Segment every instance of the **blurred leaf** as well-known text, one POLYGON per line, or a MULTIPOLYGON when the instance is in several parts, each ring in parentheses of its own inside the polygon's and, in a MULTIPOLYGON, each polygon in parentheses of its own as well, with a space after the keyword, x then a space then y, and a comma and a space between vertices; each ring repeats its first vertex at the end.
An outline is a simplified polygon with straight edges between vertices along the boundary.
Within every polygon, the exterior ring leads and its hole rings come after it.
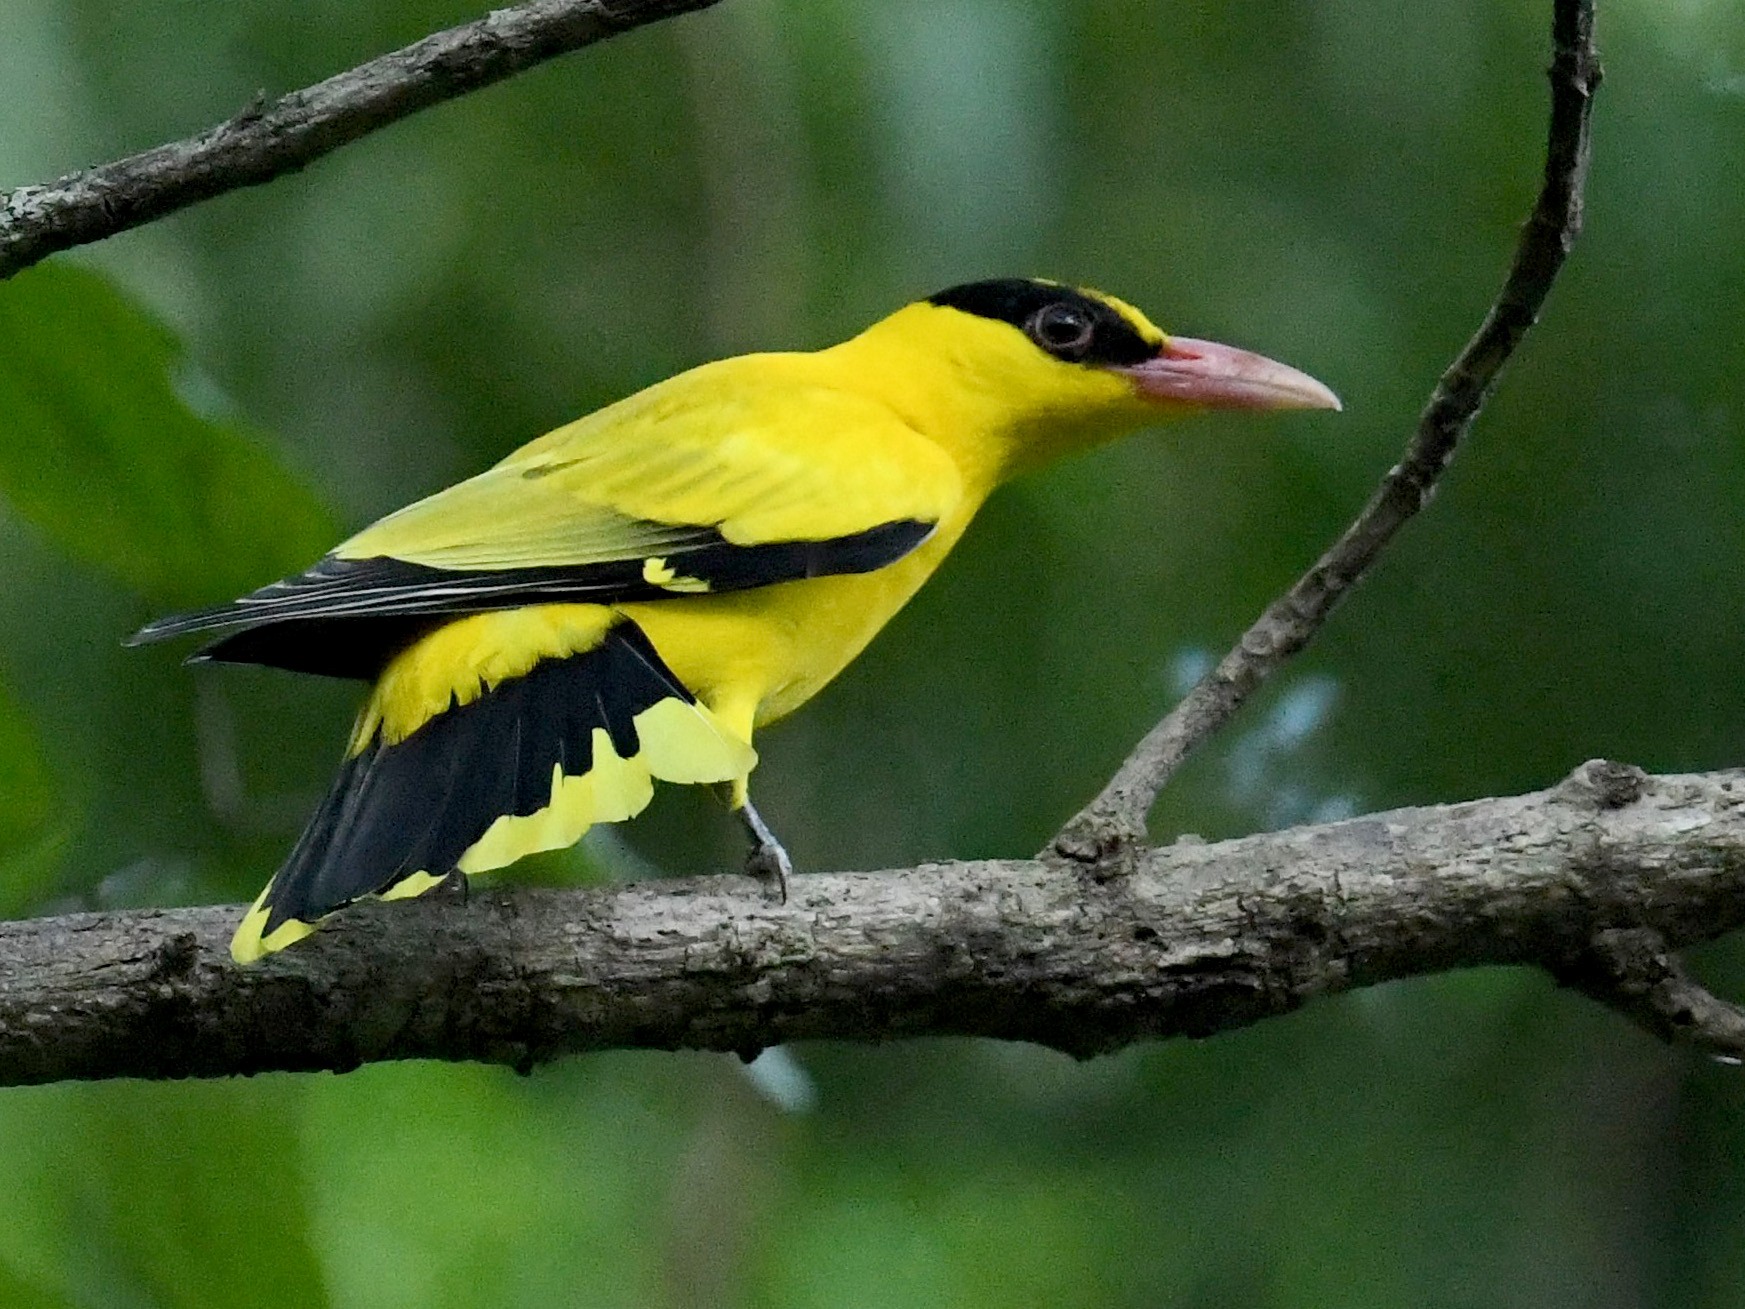
POLYGON ((69 554, 106 571, 158 605, 178 605, 228 597, 311 562, 336 535, 331 517, 305 485, 285 470, 257 433, 196 411, 185 397, 192 384, 173 336, 94 272, 60 263, 31 269, 0 288, 0 495, 69 554))
POLYGON ((0 1261, 0 1304, 9 1309, 58 1309, 70 1303, 65 1299, 41 1290, 18 1279, 9 1269, 4 1261, 0 1261))
POLYGON ((1132 1222, 1125 1197, 1112 1193, 1107 1176, 1080 1176, 1039 1160, 1017 1166, 1008 1158, 976 1162, 952 1177, 949 1167, 892 1169, 876 1165, 834 1173, 802 1200, 805 1212, 791 1221, 778 1215, 779 1239, 766 1239, 768 1303, 809 1307, 848 1303, 868 1309, 947 1304, 962 1309, 1027 1305, 1106 1307, 1124 1302, 1112 1287, 1110 1248, 1117 1245, 1132 1222))
POLYGON ((0 1260, 37 1285, 52 1286, 79 1303, 173 1306, 318 1306, 327 1303, 321 1271, 308 1239, 297 1128, 303 1086, 291 1078, 246 1081, 73 1085, 8 1091, 0 1106, 0 1260))
POLYGON ((6 687, 0 684, 0 917, 14 916, 39 898, 58 864, 66 831, 57 788, 33 727, 6 687))
POLYGON ((581 1304, 596 1308, 647 1305, 658 1252, 650 1238, 660 1224, 665 1174, 673 1164, 675 1114, 653 1112, 645 1091, 623 1073, 647 1062, 620 1056, 518 1078, 499 1068, 413 1063, 382 1064, 313 1084, 305 1124, 304 1155, 321 1184, 314 1198, 316 1234, 328 1259, 335 1298, 356 1309, 581 1304))

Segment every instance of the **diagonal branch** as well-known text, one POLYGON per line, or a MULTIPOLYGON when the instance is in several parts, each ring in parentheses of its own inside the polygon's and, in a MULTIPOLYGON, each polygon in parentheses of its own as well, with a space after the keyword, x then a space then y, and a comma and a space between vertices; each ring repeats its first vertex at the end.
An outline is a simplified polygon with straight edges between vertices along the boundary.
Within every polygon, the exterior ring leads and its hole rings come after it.
POLYGON ((534 0, 447 30, 267 104, 258 104, 200 134, 46 183, 0 193, 0 280, 56 252, 109 237, 226 192, 270 181, 419 110, 488 86, 557 56, 655 21, 712 6, 718 0, 534 0))
POLYGON ((1551 790, 1142 853, 1121 879, 1043 860, 937 865, 890 873, 801 876, 787 905, 773 905, 745 878, 696 879, 590 892, 499 892, 460 905, 440 898, 348 909, 308 942, 249 969, 230 964, 225 946, 236 908, 96 913, 0 924, 0 1086, 73 1078, 217 1076, 276 1070, 347 1069, 368 1061, 408 1058, 493 1061, 525 1068, 565 1053, 616 1047, 750 1051, 794 1039, 975 1035, 1040 1042, 1083 1057, 1151 1037, 1215 1034, 1295 1009, 1315 997, 1400 978, 1483 964, 1537 964, 1664 1035, 1723 1052, 1740 1049, 1739 1012, 1706 995, 1662 953, 1745 926, 1745 772, 1657 777, 1596 761, 1551 790))
POLYGON ((1146 838, 1146 819, 1164 785, 1192 750, 1224 724, 1268 677, 1308 644, 1341 598, 1364 576, 1399 529, 1423 508, 1497 382, 1504 365, 1530 328, 1581 228, 1590 149, 1590 112, 1601 70, 1593 38, 1593 0, 1556 0, 1553 19, 1552 104, 1543 187, 1521 235, 1511 270, 1479 330, 1439 380, 1400 462, 1386 475, 1364 510, 1317 563, 1267 609, 1224 657, 1135 748, 1101 793, 1064 827, 1051 846, 1057 853, 1079 860, 1096 859, 1105 851, 1134 848, 1146 838))

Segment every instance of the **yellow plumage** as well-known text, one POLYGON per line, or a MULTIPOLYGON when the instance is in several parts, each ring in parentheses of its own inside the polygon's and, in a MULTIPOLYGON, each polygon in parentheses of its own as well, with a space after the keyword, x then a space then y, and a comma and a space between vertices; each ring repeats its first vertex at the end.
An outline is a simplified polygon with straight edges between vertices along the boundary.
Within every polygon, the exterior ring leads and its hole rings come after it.
POLYGON ((309 571, 222 609, 153 624, 140 639, 234 627, 204 655, 374 679, 333 791, 295 851, 240 926, 232 951, 245 962, 303 937, 321 917, 357 897, 418 895, 450 874, 500 868, 527 853, 570 845, 593 823, 627 819, 648 803, 654 781, 728 784, 758 842, 759 866, 785 880, 786 859, 747 800, 754 730, 801 706, 849 663, 937 567, 994 488, 1016 472, 1186 408, 1331 406, 1331 394, 1294 370, 1221 346, 1169 338, 1126 303, 1043 281, 969 284, 903 309, 850 341, 812 354, 757 354, 704 365, 546 434, 483 473, 393 514, 351 538, 309 571))

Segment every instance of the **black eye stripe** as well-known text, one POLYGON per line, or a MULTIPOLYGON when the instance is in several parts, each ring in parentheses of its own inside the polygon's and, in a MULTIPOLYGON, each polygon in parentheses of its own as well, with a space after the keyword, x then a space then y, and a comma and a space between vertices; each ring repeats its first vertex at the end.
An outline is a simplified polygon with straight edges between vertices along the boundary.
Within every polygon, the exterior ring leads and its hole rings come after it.
POLYGON ((1039 314, 1055 305, 1068 306, 1085 315, 1092 326, 1090 340, 1082 352, 1074 351, 1073 360, 1084 364, 1131 365, 1156 356, 1158 347, 1144 339, 1135 327, 1112 307, 1071 288, 1024 279, 1002 279, 958 285, 929 297, 929 303, 1008 323, 1043 345, 1031 329, 1039 314))

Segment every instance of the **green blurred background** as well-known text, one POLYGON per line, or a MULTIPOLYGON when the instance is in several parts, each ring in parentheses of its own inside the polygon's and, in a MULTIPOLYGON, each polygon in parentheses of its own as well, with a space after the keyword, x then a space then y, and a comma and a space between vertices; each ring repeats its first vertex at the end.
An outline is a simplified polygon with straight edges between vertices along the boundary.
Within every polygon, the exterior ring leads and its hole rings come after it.
MULTIPOLYGON (((830 343, 910 298, 970 277, 1034 272, 1106 286, 1175 329, 1266 350, 1339 389, 1346 414, 1205 420, 1134 440, 1009 490, 887 636, 799 719, 761 740, 760 802, 804 868, 898 867, 922 858, 1030 853, 1095 789, 1132 741, 1356 509, 1399 448, 1437 371, 1470 331, 1498 282, 1539 174, 1549 5, 1525 0, 1193 0, 727 0, 714 11, 625 37, 382 132, 297 175, 40 266, 0 290, 0 914, 249 898, 291 841, 335 762, 355 692, 274 674, 178 667, 176 650, 123 651, 120 637, 165 608, 220 599, 305 563, 348 528, 470 472, 565 419, 719 353, 830 343)), ((959 1041, 803 1046, 747 1075, 731 1058, 627 1054, 571 1060, 533 1074, 422 1064, 213 1084, 72 1086, 0 1091, 0 1306, 1330 1306, 1745 1305, 1745 1075, 1666 1048, 1534 974, 1499 969, 1378 988, 1208 1043, 1167 1042, 1080 1064, 1036 1049, 959 1041)), ((1587 237, 1438 501, 1294 667, 1176 782, 1156 830, 1221 836, 1372 809, 1539 788, 1596 754, 1669 771, 1745 763, 1745 330, 1745 0, 1602 0, 1603 87, 1587 237)), ((0 189, 155 144, 479 12, 461 1, 0 0, 0 189)), ((551 881, 728 867, 738 839, 710 803, 676 793, 631 829, 536 870, 551 881)), ((1734 941, 1699 955, 1716 986, 1745 995, 1745 949, 1734 941)))

